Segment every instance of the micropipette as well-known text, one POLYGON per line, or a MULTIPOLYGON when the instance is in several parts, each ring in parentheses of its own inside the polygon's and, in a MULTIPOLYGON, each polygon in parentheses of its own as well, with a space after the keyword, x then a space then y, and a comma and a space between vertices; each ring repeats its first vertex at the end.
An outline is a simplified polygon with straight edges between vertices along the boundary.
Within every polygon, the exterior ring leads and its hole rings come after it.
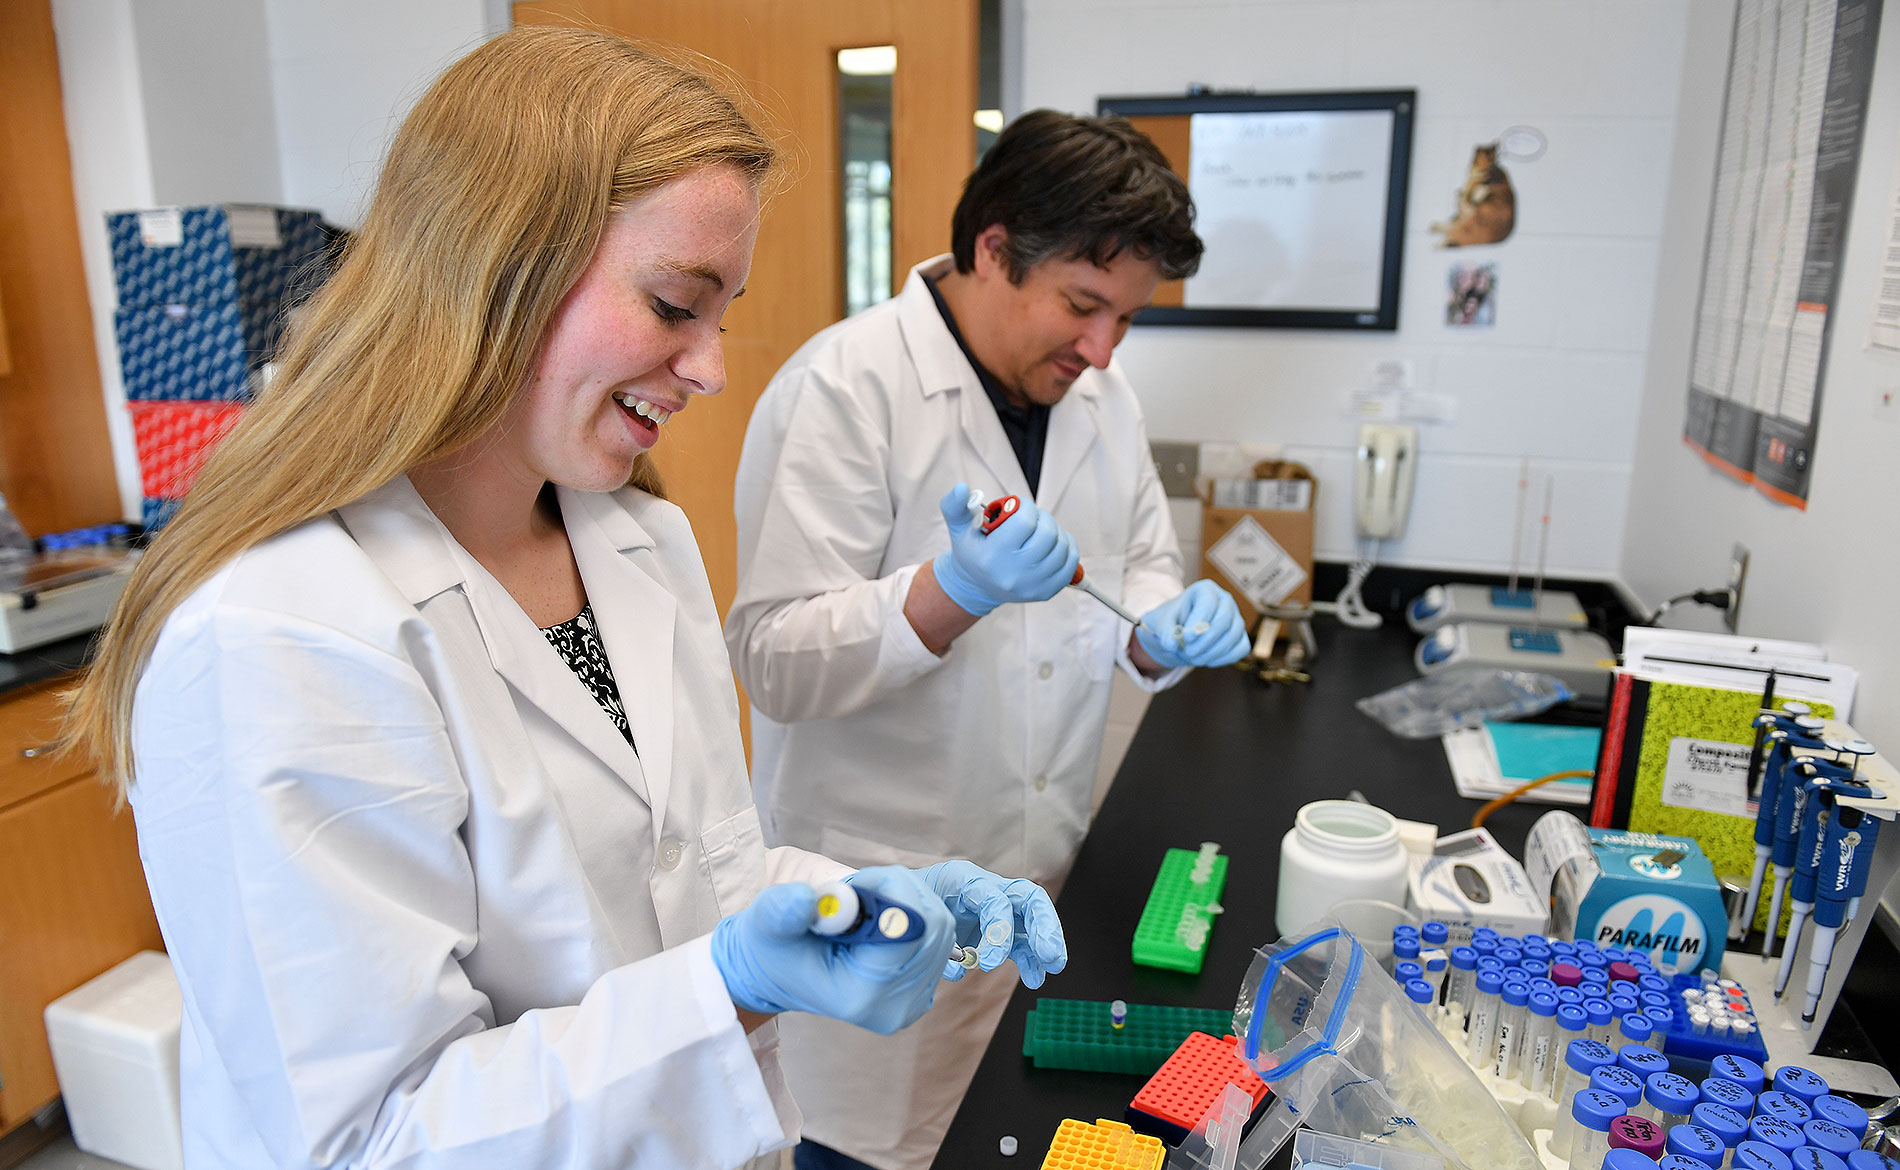
MULTIPOLYGON (((1852 795, 1860 786, 1855 782, 1850 768, 1835 761, 1807 758, 1793 770, 1805 781, 1804 787, 1808 793, 1789 892, 1793 910, 1775 985, 1775 998, 1781 998, 1790 979, 1803 928, 1814 907, 1822 855, 1835 813, 1834 797, 1844 792, 1852 795)), ((1830 750, 1839 747, 1830 741, 1830 750)))
MULTIPOLYGON (((1011 494, 985 504, 980 492, 972 491, 969 504, 974 519, 981 519, 980 530, 987 536, 1021 508, 1019 499, 1011 494)), ((1136 627, 1147 630, 1158 639, 1162 634, 1101 592, 1086 580, 1083 567, 1078 563, 1069 585, 1093 597, 1121 618, 1136 627)), ((1175 633, 1177 644, 1180 639, 1180 631, 1178 627, 1175 633)))
POLYGON ((1798 776, 1787 774, 1792 767, 1793 751, 1797 748, 1820 750, 1825 746, 1820 737, 1821 721, 1809 714, 1795 718, 1800 730, 1784 732, 1786 737, 1771 749, 1768 766, 1772 769, 1777 766, 1777 753, 1782 771, 1780 798, 1777 803, 1772 851, 1774 881, 1762 952, 1763 957, 1773 957, 1782 904, 1794 866, 1801 827, 1808 795, 1804 784, 1798 776))
POLYGON ((1823 990, 1839 928, 1843 921, 1859 842, 1858 828, 1869 819, 1859 809, 1837 805, 1823 847, 1822 863, 1818 878, 1813 915, 1815 931, 1810 950, 1810 965, 1802 1017, 1803 1030, 1811 1029, 1823 990))
MULTIPOLYGON (((1794 742, 1792 737, 1807 740, 1796 720, 1810 713, 1805 704, 1790 700, 1780 712, 1768 712, 1757 716, 1757 749, 1751 756, 1750 786, 1754 787, 1756 763, 1761 765, 1757 820, 1754 835, 1756 856, 1747 897, 1730 922, 1729 939, 1739 941, 1745 937, 1759 903, 1762 883, 1772 853, 1779 802, 1785 795, 1785 769, 1790 753, 1784 745, 1794 742)), ((1773 680, 1771 672, 1768 690, 1764 691, 1764 708, 1771 695, 1773 680)), ((1768 931, 1770 938, 1779 922, 1771 916, 1768 931)))
POLYGON ((871 890, 859 889, 843 881, 829 881, 817 884, 817 917, 810 928, 811 932, 839 944, 883 944, 909 942, 922 936, 925 921, 916 912, 871 890))

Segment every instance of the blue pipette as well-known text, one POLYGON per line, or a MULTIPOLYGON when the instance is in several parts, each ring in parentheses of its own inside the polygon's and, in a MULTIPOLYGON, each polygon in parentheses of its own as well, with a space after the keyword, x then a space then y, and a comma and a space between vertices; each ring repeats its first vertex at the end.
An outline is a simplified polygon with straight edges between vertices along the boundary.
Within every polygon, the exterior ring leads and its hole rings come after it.
POLYGON ((1836 761, 1808 757, 1791 770, 1795 777, 1805 781, 1806 801, 1789 895, 1793 910, 1775 986, 1775 999, 1781 998, 1790 979, 1802 931, 1814 906, 1823 849, 1833 819, 1834 797, 1843 793, 1853 795, 1865 789, 1854 779, 1851 768, 1836 761))
MULTIPOLYGON (((1772 854, 1778 805, 1786 790, 1785 780, 1786 768, 1795 739, 1817 748, 1820 741, 1809 739, 1808 730, 1797 720, 1809 714, 1810 708, 1796 701, 1788 701, 1780 712, 1758 716, 1755 722, 1764 733, 1768 754, 1763 767, 1754 837, 1756 856, 1747 897, 1730 921, 1729 938, 1738 942, 1745 937, 1759 903, 1763 879, 1772 854)), ((1768 929, 1770 937, 1778 923, 1778 907, 1775 916, 1770 918, 1768 929)), ((1810 730, 1818 734, 1820 721, 1814 719, 1815 727, 1810 730)))
POLYGON ((1860 840, 1854 865, 1845 918, 1850 923, 1857 919, 1872 867, 1872 857, 1882 819, 1876 816, 1866 816, 1859 827, 1860 840))
POLYGON ((1810 964, 1802 1018, 1803 1029, 1811 1029, 1823 990, 1838 931, 1844 920, 1860 838, 1857 829, 1872 819, 1856 808, 1836 805, 1822 848, 1821 868, 1818 877, 1813 915, 1815 931, 1810 950, 1810 964))
POLYGON ((1825 747, 1819 736, 1821 721, 1812 716, 1797 716, 1797 731, 1783 732, 1770 753, 1769 768, 1782 768, 1780 797, 1776 806, 1772 856, 1774 871, 1774 883, 1762 954, 1773 957, 1782 904, 1795 863, 1798 842, 1807 800, 1805 785, 1791 771, 1794 749, 1821 750, 1825 747))

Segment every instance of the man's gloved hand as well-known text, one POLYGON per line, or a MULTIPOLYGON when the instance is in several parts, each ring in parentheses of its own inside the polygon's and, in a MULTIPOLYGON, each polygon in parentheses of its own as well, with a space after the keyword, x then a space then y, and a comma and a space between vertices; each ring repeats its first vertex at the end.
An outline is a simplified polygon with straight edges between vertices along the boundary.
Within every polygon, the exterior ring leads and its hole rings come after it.
POLYGON ((809 884, 789 883, 767 887, 749 906, 719 921, 712 934, 712 955, 735 1006, 764 1014, 799 1011, 843 1020, 881 1034, 892 1034, 918 1019, 930 1006, 956 931, 956 921, 939 896, 910 869, 892 866, 858 871, 850 880, 915 910, 924 919, 924 933, 911 943, 838 944, 809 932, 816 917, 817 894, 809 884))
POLYGON ((1250 645, 1244 621, 1231 594, 1205 578, 1192 584, 1180 594, 1149 611, 1134 633, 1141 648, 1159 664, 1171 668, 1186 666, 1225 666, 1238 661, 1249 652, 1250 645))
MULTIPOLYGON (((978 948, 978 965, 984 970, 993 970, 1007 958, 1014 958, 1025 986, 1039 988, 1047 976, 1064 970, 1068 956, 1059 918, 1046 891, 1028 879, 1004 879, 966 860, 947 860, 916 872, 955 916, 957 943, 978 948)), ((953 961, 944 966, 943 978, 951 980, 961 979, 966 969, 953 961)))
POLYGON ((985 535, 970 513, 968 484, 958 482, 939 503, 950 537, 950 550, 934 559, 932 567, 939 585, 954 603, 974 616, 982 617, 1003 603, 1045 601, 1069 584, 1080 558, 1074 539, 1047 514, 1028 501, 991 533, 985 535))

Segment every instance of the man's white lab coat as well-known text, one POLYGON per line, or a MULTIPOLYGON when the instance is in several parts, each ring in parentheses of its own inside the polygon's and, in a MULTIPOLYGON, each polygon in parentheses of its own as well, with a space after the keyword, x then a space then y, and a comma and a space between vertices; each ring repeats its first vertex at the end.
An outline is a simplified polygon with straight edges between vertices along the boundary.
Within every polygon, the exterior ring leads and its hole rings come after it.
POLYGON ((774 1025, 744 1034, 710 953, 709 930, 770 882, 836 876, 842 868, 797 850, 766 850, 748 789, 730 677, 702 561, 680 510, 630 488, 607 496, 559 491, 563 519, 639 746, 636 754, 523 610, 453 539, 403 477, 358 503, 243 552, 172 613, 138 689, 133 732, 138 775, 131 797, 153 902, 185 996, 181 1059, 186 1164, 193 1166, 523 1167, 734 1166, 795 1139, 798 1120, 777 1065, 774 1025))
MULTIPOLYGON (((781 369, 754 409, 736 482, 739 582, 725 637, 753 707, 753 777, 768 841, 816 850, 850 864, 920 864, 964 856, 997 873, 1051 882, 1065 874, 1086 831, 1113 675, 1118 664, 1146 690, 1170 685, 1183 671, 1148 680, 1127 659, 1130 625, 1077 589, 1045 602, 998 607, 937 658, 923 645, 901 611, 917 567, 949 548, 938 500, 960 480, 992 497, 1031 494, 999 419, 922 280, 951 270, 946 256, 913 269, 901 295, 817 334, 781 369)), ((916 1165, 947 1122, 990 1033, 954 1006, 983 987, 999 1013, 1013 968, 940 990, 937 1008, 892 1039, 821 1028, 823 1042, 795 1042, 820 1021, 787 1022, 786 1059, 813 1138, 879 1166, 916 1165), (895 1112, 880 1101, 895 1084, 913 1105, 895 1112)), ((1133 391, 1114 364, 1086 372, 1052 410, 1036 502, 1076 538, 1087 578, 1139 615, 1183 589, 1178 547, 1133 391)))

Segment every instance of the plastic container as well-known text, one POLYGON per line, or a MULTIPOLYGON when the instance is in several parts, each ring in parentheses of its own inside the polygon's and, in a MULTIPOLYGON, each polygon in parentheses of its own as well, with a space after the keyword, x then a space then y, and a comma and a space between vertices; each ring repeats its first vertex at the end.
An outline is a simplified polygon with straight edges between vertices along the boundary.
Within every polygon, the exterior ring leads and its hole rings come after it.
POLYGON ((1712 1170, 1719 1170, 1728 1154, 1728 1147, 1713 1132, 1694 1124, 1682 1124, 1668 1128, 1664 1152, 1691 1158, 1712 1170))
POLYGON ((1827 1120, 1853 1133, 1858 1141, 1864 1138, 1870 1123, 1868 1115, 1862 1107, 1845 1097, 1831 1094, 1827 1094, 1815 1099, 1812 1105, 1816 1120, 1827 1120))
POLYGON ((1533 990, 1528 1007, 1529 1012, 1522 1054, 1520 1080, 1530 1093, 1548 1095, 1552 1092, 1552 1076, 1555 1066, 1558 1000, 1554 992, 1533 990))
POLYGON ((1807 1145, 1789 1157, 1794 1170, 1847 1170, 1847 1163, 1839 1156, 1830 1151, 1807 1145))
POLYGON ((1626 1115, 1613 1120, 1609 1132, 1609 1144, 1612 1151, 1623 1149, 1633 1150, 1652 1160, 1663 1156, 1665 1143, 1665 1130, 1650 1119, 1632 1115, 1626 1115))
POLYGON ((169 960, 164 953, 145 950, 47 1005, 44 1014, 47 1036, 74 1143, 85 1152, 147 1170, 180 1170, 183 1164, 179 1103, 179 1042, 183 1000, 169 960))
POLYGON ((1802 1128, 1808 1145, 1824 1150, 1840 1158, 1844 1158, 1854 1150, 1860 1148, 1860 1137, 1849 1129, 1826 1119, 1817 1117, 1804 1124, 1802 1128))
POLYGON ((1493 971, 1479 971, 1467 1033, 1466 1060, 1474 1068, 1488 1068, 1494 1056, 1499 1017, 1502 1007, 1503 980, 1500 972, 1493 971))
POLYGON ((1613 1147, 1607 1151, 1601 1164, 1602 1170, 1655 1170, 1657 1163, 1654 1159, 1635 1149, 1624 1147, 1613 1147))
POLYGON ((1424 923, 1421 928, 1421 939, 1426 945, 1441 948, 1446 948, 1449 941, 1449 929, 1443 921, 1431 920, 1424 923))
POLYGON ((1805 1134, 1799 1125, 1778 1117, 1758 1112, 1749 1122, 1749 1140, 1769 1145, 1785 1155, 1790 1154, 1808 1144, 1805 1134))
POLYGON ((1792 1163, 1787 1155, 1771 1146, 1758 1141, 1750 1140, 1742 1143, 1735 1149, 1730 1165, 1738 1170, 1792 1170, 1792 1163))
MULTIPOLYGON (((1407 854, 1400 840, 1396 819, 1380 808, 1352 801, 1330 800, 1310 803, 1299 809, 1294 827, 1285 834, 1281 846, 1275 923, 1282 934, 1289 937, 1304 933, 1343 900, 1366 899, 1403 903, 1407 882, 1407 854)), ((1358 939, 1385 939, 1397 921, 1416 921, 1408 915, 1385 925, 1384 931, 1372 932, 1353 922, 1345 922, 1358 939)))
POLYGON ((1622 1099, 1625 1105, 1625 1112, 1635 1114, 1640 1110, 1643 1097, 1643 1082, 1636 1074, 1620 1066, 1610 1065, 1599 1068, 1592 1073, 1590 1084, 1592 1089, 1611 1093, 1622 1099))
MULTIPOLYGON (((1607 1046, 1584 1037, 1572 1040, 1564 1049, 1564 1057, 1557 1075, 1557 1091, 1553 1095, 1559 1108, 1559 1117, 1570 1117, 1575 1096, 1581 1092, 1589 1090, 1591 1078, 1597 1069, 1615 1064, 1615 1053, 1607 1046)), ((1560 1141, 1555 1148, 1567 1148, 1560 1141)))
POLYGON ((1502 992, 1502 1005, 1494 1044, 1492 1072, 1506 1082, 1517 1080, 1524 1035, 1528 1025, 1530 989, 1527 982, 1506 982, 1502 992))
POLYGON ((1716 1135, 1726 1148, 1731 1151, 1748 1138, 1747 1119, 1736 1111, 1720 1104, 1704 1101, 1691 1110, 1691 1124, 1699 1126, 1716 1135))
POLYGON ((1561 1004, 1575 1006, 1581 1011, 1586 997, 1578 987, 1572 986, 1558 986, 1557 993, 1561 1004))
POLYGON ((1395 947, 1395 955, 1398 959, 1391 968, 1394 979, 1402 986, 1414 979, 1422 979, 1424 975, 1424 966, 1415 959, 1409 959, 1399 956, 1395 947))
POLYGON ((1747 1091, 1752 1096, 1758 1096, 1767 1086, 1766 1076, 1761 1065, 1749 1059, 1729 1053, 1724 1053, 1712 1058, 1710 1075, 1716 1078, 1733 1081, 1747 1091))
POLYGON ((1645 1080, 1644 1093, 1644 1114, 1653 1118, 1666 1130, 1686 1123, 1695 1105, 1700 1103, 1698 1088, 1692 1081, 1666 1070, 1651 1073, 1645 1080))
POLYGON ((1603 1043, 1609 1043, 1611 1036, 1611 1022, 1614 1017, 1613 1010, 1607 1001, 1600 999, 1586 999, 1583 1005, 1589 1020, 1588 1033, 1591 1038, 1603 1043))
POLYGON ((1478 954, 1472 947, 1466 945, 1453 948, 1450 953, 1451 972, 1448 979, 1445 1000, 1448 1017, 1445 1030, 1448 1034, 1463 1035, 1470 1009, 1472 995, 1475 989, 1475 977, 1478 954))
POLYGON ((1615 1023, 1616 1038, 1614 1042, 1619 1048, 1624 1045, 1632 1045, 1647 1046, 1654 1031, 1653 1026, 1646 1016, 1636 1012, 1631 1012, 1618 1017, 1615 1023))
POLYGON ((1639 1080, 1645 1081, 1654 1074, 1669 1071, 1668 1059, 1641 1043, 1625 1043, 1617 1048, 1617 1063, 1638 1076, 1639 1080))
POLYGON ((1759 1095, 1755 1103, 1755 1115, 1776 1117, 1798 1127, 1812 1118, 1812 1112, 1800 1098, 1778 1090, 1770 1090, 1759 1095))
POLYGON ((1772 1079, 1772 1089, 1798 1098, 1805 1104, 1811 1106, 1814 1100, 1831 1092, 1828 1082, 1822 1077, 1808 1069, 1799 1066, 1785 1065, 1776 1070, 1772 1079))
POLYGON ((1616 1094, 1590 1089, 1579 1093, 1573 1101, 1570 1113, 1571 1120, 1568 1159, 1570 1170, 1600 1170, 1609 1146, 1609 1130, 1612 1122, 1625 1114, 1624 1102, 1616 1094))
POLYGON ((1745 1088, 1735 1082, 1711 1076, 1700 1083, 1699 1096, 1702 1101, 1715 1103, 1733 1110, 1745 1120, 1753 1111, 1754 1099, 1745 1088))
POLYGON ((1658 1170, 1719 1170, 1719 1164, 1710 1164, 1686 1155, 1667 1154, 1656 1163, 1658 1170))

